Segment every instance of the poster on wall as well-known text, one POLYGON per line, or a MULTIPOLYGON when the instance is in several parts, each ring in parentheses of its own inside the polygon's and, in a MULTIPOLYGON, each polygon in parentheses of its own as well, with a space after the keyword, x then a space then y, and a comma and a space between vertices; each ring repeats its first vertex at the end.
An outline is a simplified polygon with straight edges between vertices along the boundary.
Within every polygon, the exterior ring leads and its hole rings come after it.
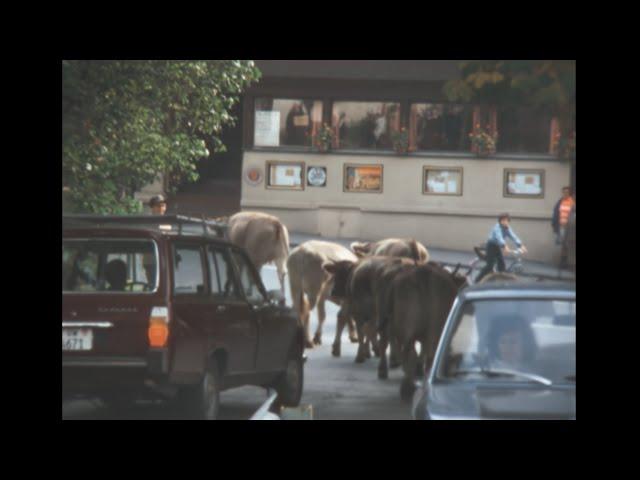
POLYGON ((267 188, 274 188, 300 190, 304 189, 304 172, 305 166, 303 162, 273 162, 267 162, 268 181, 267 188))
POLYGON ((280 134, 280 111, 255 111, 254 144, 256 146, 279 146, 280 134))
POLYGON ((437 168, 425 166, 423 170, 423 194, 446 195, 462 195, 462 168, 437 168))
POLYGON ((307 172, 307 183, 309 186, 320 187, 325 187, 327 178, 326 167, 321 167, 309 166, 307 172))
POLYGON ((542 197, 544 194, 544 170, 527 170, 505 169, 505 186, 504 195, 508 197, 542 197))
POLYGON ((344 167, 344 186, 343 191, 348 192, 382 193, 383 183, 383 165, 353 165, 346 164, 344 167))

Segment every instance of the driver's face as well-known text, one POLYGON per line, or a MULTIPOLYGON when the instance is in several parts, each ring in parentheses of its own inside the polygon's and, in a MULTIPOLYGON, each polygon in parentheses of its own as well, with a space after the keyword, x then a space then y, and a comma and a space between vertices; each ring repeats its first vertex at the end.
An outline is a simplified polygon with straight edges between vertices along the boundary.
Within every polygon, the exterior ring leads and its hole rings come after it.
POLYGON ((164 203, 160 203, 162 204, 155 205, 151 208, 152 214, 157 215, 164 215, 166 211, 166 204, 164 203))
POLYGON ((498 343, 500 358, 507 363, 519 363, 523 357, 523 342, 522 335, 519 331, 514 331, 503 334, 498 343))

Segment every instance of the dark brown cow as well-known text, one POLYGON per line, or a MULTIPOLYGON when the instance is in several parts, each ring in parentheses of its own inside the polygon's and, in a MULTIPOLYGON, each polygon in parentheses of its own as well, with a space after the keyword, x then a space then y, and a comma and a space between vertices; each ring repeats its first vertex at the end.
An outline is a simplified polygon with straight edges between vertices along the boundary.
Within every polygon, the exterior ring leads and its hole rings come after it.
MULTIPOLYGON (((378 290, 377 303, 377 328, 381 337, 384 326, 389 326, 392 314, 391 308, 392 302, 390 295, 392 291, 392 281, 395 276, 401 269, 386 272, 387 277, 380 282, 381 286, 378 290)), ((459 291, 465 288, 469 285, 469 277, 458 272, 461 266, 461 263, 452 269, 435 262, 429 262, 428 265, 440 271, 451 279, 459 291)), ((389 366, 393 368, 398 365, 398 356, 399 348, 397 340, 393 337, 389 328, 386 329, 387 340, 391 347, 391 356, 389 366)), ((386 352, 383 344, 379 344, 380 363, 378 369, 378 378, 383 379, 388 378, 388 371, 386 365, 386 352)), ((424 369, 426 350, 423 346, 421 346, 416 369, 416 375, 420 376, 424 375, 424 369)))
MULTIPOLYGON (((324 269, 333 275, 334 281, 332 296, 343 299, 343 308, 345 316, 355 319, 359 342, 358 351, 355 362, 360 363, 371 357, 370 344, 377 351, 376 333, 377 327, 376 299, 384 289, 384 282, 393 276, 394 272, 406 265, 415 265, 414 261, 407 258, 382 256, 375 256, 362 259, 356 264, 349 262, 336 262, 324 264, 324 269)), ((340 337, 345 322, 338 319, 338 324, 332 352, 334 356, 340 356, 340 337)))
MULTIPOLYGON (((415 349, 415 343, 419 342, 426 358, 425 367, 430 368, 438 342, 450 310, 458 291, 451 274, 446 272, 442 267, 427 263, 427 264, 404 268, 396 274, 391 282, 388 302, 386 306, 387 312, 382 318, 386 321, 381 326, 380 351, 385 352, 390 336, 397 341, 405 375, 400 389, 401 397, 405 400, 410 399, 414 389, 414 381, 418 364, 418 356, 415 349)), ((386 363, 386 356, 381 355, 379 375, 385 378, 387 368, 386 363)))
POLYGON ((367 256, 384 256, 405 257, 414 259, 417 263, 426 263, 429 259, 428 251, 424 245, 412 238, 389 238, 375 242, 352 242, 351 247, 352 251, 360 258, 367 256))

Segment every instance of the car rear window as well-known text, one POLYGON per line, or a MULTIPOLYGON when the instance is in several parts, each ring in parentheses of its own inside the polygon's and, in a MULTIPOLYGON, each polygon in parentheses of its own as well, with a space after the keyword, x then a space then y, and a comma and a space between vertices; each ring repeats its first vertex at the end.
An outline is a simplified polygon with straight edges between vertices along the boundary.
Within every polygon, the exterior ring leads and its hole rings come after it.
POLYGON ((62 253, 62 272, 63 292, 99 292, 112 293, 117 292, 130 293, 153 292, 157 290, 157 273, 158 267, 157 250, 153 241, 144 239, 137 240, 121 239, 64 239, 62 253))

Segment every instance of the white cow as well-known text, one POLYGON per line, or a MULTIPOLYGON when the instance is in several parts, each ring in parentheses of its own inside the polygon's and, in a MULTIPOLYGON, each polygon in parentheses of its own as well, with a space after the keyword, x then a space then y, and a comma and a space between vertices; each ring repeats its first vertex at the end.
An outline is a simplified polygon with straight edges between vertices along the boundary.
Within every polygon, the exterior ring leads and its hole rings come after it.
POLYGON ((231 242, 244 248, 258 271, 266 264, 274 261, 276 265, 282 293, 284 296, 284 278, 287 272, 285 264, 289 254, 289 236, 287 228, 277 217, 259 212, 239 212, 228 219, 228 235, 231 242))
MULTIPOLYGON (((307 348, 313 348, 314 344, 321 344, 322 328, 326 317, 325 306, 325 301, 329 300, 336 304, 341 305, 340 300, 331 297, 331 291, 333 287, 333 277, 322 267, 326 262, 350 261, 355 263, 358 259, 351 251, 339 244, 323 241, 312 240, 303 243, 290 252, 287 265, 293 305, 306 332, 305 343, 307 348), (318 325, 312 342, 309 327, 310 313, 317 304, 318 311, 318 325)), ((348 318, 349 336, 352 342, 357 342, 355 327, 352 320, 348 318)), ((338 321, 342 320, 342 308, 338 314, 338 321)))

